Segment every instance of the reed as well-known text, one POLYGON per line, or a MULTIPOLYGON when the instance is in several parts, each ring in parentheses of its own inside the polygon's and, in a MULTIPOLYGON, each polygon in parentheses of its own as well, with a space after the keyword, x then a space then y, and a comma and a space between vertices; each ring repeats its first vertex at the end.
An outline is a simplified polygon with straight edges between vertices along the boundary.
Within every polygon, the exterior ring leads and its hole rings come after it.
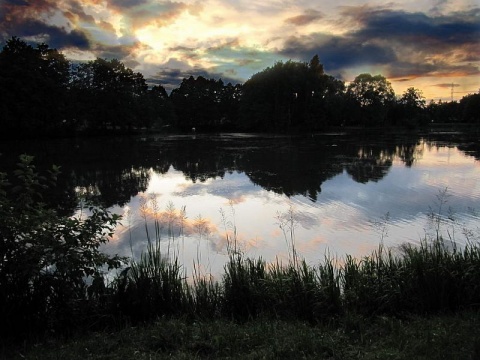
POLYGON ((186 289, 189 295, 189 310, 187 314, 191 317, 206 319, 213 319, 219 316, 223 294, 221 285, 210 277, 194 277, 193 285, 187 286, 186 289))
POLYGON ((185 279, 182 268, 177 256, 171 259, 163 256, 159 240, 148 244, 146 252, 142 253, 139 260, 132 259, 129 267, 117 283, 117 298, 119 302, 119 307, 122 313, 127 316, 134 322, 143 321, 166 315, 179 315, 185 313, 188 296, 185 279))
MULTIPOLYGON (((345 314, 365 316, 437 313, 475 307, 480 303, 480 246, 471 240, 461 250, 452 242, 446 241, 439 235, 422 240, 418 245, 408 244, 402 246, 399 251, 385 248, 382 241, 377 249, 369 255, 358 259, 351 256, 340 259, 326 255, 323 262, 317 265, 310 265, 295 252, 294 229, 290 229, 291 238, 286 242, 292 252, 285 264, 278 261, 269 264, 262 259, 250 259, 240 251, 237 243, 235 226, 230 224, 231 231, 226 234, 229 257, 222 276, 217 282, 210 276, 201 273, 199 263, 195 264, 191 282, 187 282, 178 259, 178 252, 162 254, 159 241, 149 243, 146 251, 138 262, 132 260, 126 284, 123 288, 123 303, 127 298, 129 305, 125 314, 138 320, 168 315, 186 315, 190 317, 211 318, 224 317, 242 322, 253 318, 264 317, 299 319, 315 323, 345 314)), ((291 212, 289 219, 293 219, 291 212)))
POLYGON ((223 277, 221 286, 223 290, 222 307, 222 312, 225 316, 239 320, 246 320, 257 316, 261 313, 264 296, 263 287, 266 275, 266 267, 265 262, 261 259, 253 260, 255 259, 244 258, 242 254, 239 253, 230 255, 229 260, 225 266, 225 272, 223 277))
POLYGON ((402 258, 404 286, 402 294, 404 308, 411 311, 422 312, 454 311, 462 307, 478 306, 480 302, 479 282, 480 278, 480 249, 478 244, 469 243, 461 251, 453 242, 448 245, 441 237, 431 242, 424 240, 418 247, 412 246, 404 246, 402 258))

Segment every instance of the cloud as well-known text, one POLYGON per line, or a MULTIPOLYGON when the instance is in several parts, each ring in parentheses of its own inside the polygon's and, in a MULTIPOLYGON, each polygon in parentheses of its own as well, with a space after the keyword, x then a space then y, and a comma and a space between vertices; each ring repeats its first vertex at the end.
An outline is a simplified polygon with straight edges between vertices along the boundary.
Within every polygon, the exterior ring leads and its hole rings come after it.
POLYGON ((283 55, 307 61, 313 57, 317 53, 327 72, 338 72, 347 67, 369 64, 388 64, 397 60, 393 49, 366 42, 359 42, 356 37, 338 36, 334 36, 326 34, 311 34, 311 35, 300 37, 292 37, 287 40, 284 47, 280 52, 283 55))
POLYGON ((448 77, 463 76, 476 75, 480 74, 480 70, 477 65, 469 64, 464 65, 462 64, 457 65, 442 61, 438 61, 433 63, 398 62, 390 64, 389 63, 387 69, 388 73, 388 77, 396 80, 398 78, 402 80, 409 79, 414 79, 420 77, 448 77))
POLYGON ((438 15, 442 13, 446 5, 448 5, 448 0, 437 0, 430 10, 431 13, 435 15, 438 15))
POLYGON ((19 14, 23 14, 23 16, 31 16, 37 13, 49 12, 57 8, 56 1, 52 0, 37 0, 33 1, 21 0, 5 0, 0 3, 0 7, 4 14, 10 14, 10 15, 15 13, 19 14))
POLYGON ((286 23, 298 26, 303 26, 319 20, 323 18, 324 16, 322 13, 316 10, 311 9, 307 9, 304 13, 305 14, 294 16, 295 17, 290 17, 285 20, 286 23))
POLYGON ((31 42, 45 42, 61 51, 66 49, 72 58, 84 50, 82 59, 96 57, 117 58, 141 71, 151 84, 165 81, 166 88, 178 86, 184 77, 199 76, 221 78, 226 82, 244 82, 256 72, 261 71, 277 61, 291 60, 308 61, 317 53, 328 74, 350 81, 359 72, 380 73, 403 84, 413 79, 423 82, 430 76, 430 84, 435 83, 434 77, 472 77, 480 74, 480 22, 480 8, 472 6, 461 8, 459 3, 437 0, 409 12, 410 4, 393 3, 376 5, 342 6, 342 2, 323 6, 319 12, 312 1, 275 0, 268 2, 238 0, 217 1, 129 0, 0 0, 0 41, 16 36, 31 42), (173 65, 170 59, 176 59, 177 63, 173 65))
POLYGON ((69 20, 70 20, 72 24, 77 24, 79 21, 90 24, 95 24, 95 19, 92 15, 86 14, 83 8, 81 3, 77 1, 72 1, 70 4, 70 8, 63 11, 63 15, 69 20))
POLYGON ((193 14, 197 14, 201 11, 201 7, 197 4, 188 5, 182 2, 164 1, 160 2, 156 2, 145 0, 109 0, 108 8, 119 14, 122 18, 122 31, 127 32, 133 32, 139 29, 147 26, 164 27, 174 22, 182 13, 187 12, 193 14))
POLYGON ((46 42, 50 47, 59 49, 73 47, 84 50, 88 49, 90 45, 90 42, 87 36, 83 31, 77 30, 73 30, 69 31, 64 28, 49 25, 33 19, 27 19, 21 23, 12 23, 8 24, 8 33, 23 38, 29 38, 36 42, 46 42))
POLYGON ((442 84, 438 84, 432 85, 440 88, 446 88, 459 87, 460 85, 461 84, 449 83, 440 83, 442 84))
POLYGON ((446 16, 429 16, 423 13, 408 13, 403 11, 385 10, 371 10, 363 11, 360 17, 358 13, 350 14, 349 10, 343 13, 348 16, 357 16, 363 26, 356 34, 357 38, 365 39, 380 38, 387 38, 390 40, 399 40, 403 41, 407 40, 414 39, 421 44, 427 44, 432 45, 434 50, 438 46, 458 45, 469 43, 474 43, 478 44, 478 38, 480 38, 480 26, 478 22, 478 16, 480 13, 480 9, 475 9, 470 11, 446 16))
POLYGON ((126 8, 126 9, 138 6, 143 5, 148 1, 146 0, 110 0, 110 4, 118 8, 126 8))
POLYGON ((220 72, 213 69, 205 69, 197 67, 188 68, 188 65, 182 63, 175 59, 171 59, 167 64, 160 67, 156 74, 149 77, 145 80, 151 85, 161 85, 169 92, 180 85, 183 79, 193 76, 194 78, 201 76, 207 79, 221 79, 225 84, 229 83, 236 84, 242 82, 240 79, 230 76, 225 72, 220 72), (174 66, 170 68, 169 64, 174 66))
MULTIPOLYGON (((83 50, 88 49, 90 45, 90 40, 86 33, 80 29, 71 28, 67 17, 62 25, 53 25, 49 23, 50 18, 58 11, 56 1, 46 0, 33 1, 29 2, 14 0, 9 0, 0 4, 0 33, 3 41, 12 36, 17 36, 21 38, 26 38, 34 42, 45 42, 52 47, 60 49, 74 47, 83 50)), ((69 16, 75 16, 70 11, 69 16)))
MULTIPOLYGON (((100 58, 113 59, 117 59, 122 60, 128 57, 132 52, 136 45, 114 45, 96 44, 91 47, 91 50, 95 52, 96 56, 100 58)), ((135 63, 138 64, 138 62, 135 63)))
POLYGON ((291 37, 287 39, 280 53, 298 59, 308 61, 314 54, 318 54, 327 72, 342 73, 345 69, 366 66, 380 69, 387 72, 386 76, 391 78, 408 79, 426 76, 465 76, 479 74, 480 48, 480 27, 478 20, 480 9, 476 8, 465 12, 459 12, 448 15, 429 16, 423 13, 411 13, 403 11, 363 6, 359 7, 342 7, 343 24, 355 25, 351 30, 339 35, 316 33, 291 37))
MULTIPOLYGON (((385 47, 389 47, 395 51, 399 60, 404 62, 408 61, 413 64, 427 64, 433 68, 427 73, 435 75, 443 67, 450 65, 457 66, 462 62, 469 61, 479 61, 480 44, 478 40, 480 36, 480 24, 478 20, 480 13, 480 7, 469 11, 453 13, 449 15, 432 16, 422 13, 411 13, 395 10, 370 9, 362 7, 361 8, 345 10, 343 15, 353 18, 361 24, 361 28, 350 35, 356 40, 363 43, 367 42, 380 44, 385 47)), ((465 68, 461 70, 455 69, 446 72, 461 72, 472 73, 472 69, 465 68)))
POLYGON ((75 0, 64 2, 49 0, 23 1, 18 0, 9 0, 0 3, 0 37, 4 40, 12 36, 16 36, 32 42, 46 42, 51 46, 60 50, 73 47, 93 53, 98 57, 125 59, 139 49, 139 43, 134 33, 136 28, 152 22, 157 23, 165 23, 187 9, 194 8, 198 11, 198 6, 172 2, 152 3, 147 0, 111 0, 105 3, 94 0, 80 2, 75 0), (115 18, 115 13, 121 16, 115 18))

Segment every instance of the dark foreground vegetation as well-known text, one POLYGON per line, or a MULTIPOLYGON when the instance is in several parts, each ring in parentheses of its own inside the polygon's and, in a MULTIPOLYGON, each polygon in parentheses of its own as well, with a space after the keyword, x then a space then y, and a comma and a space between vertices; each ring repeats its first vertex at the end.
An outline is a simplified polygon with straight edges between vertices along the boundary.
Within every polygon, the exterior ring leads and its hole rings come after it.
MULTIPOLYGON (((93 206, 74 217, 61 216, 41 199, 43 191, 53 183, 59 170, 54 167, 46 177, 38 173, 30 156, 22 156, 14 175, 0 175, 0 298, 2 355, 19 356, 24 350, 32 354, 29 358, 63 358, 68 351, 68 358, 158 358, 172 354, 177 358, 214 357, 242 356, 276 358, 373 358, 406 358, 408 354, 418 358, 442 358, 441 350, 451 358, 465 359, 478 350, 480 289, 480 248, 476 232, 465 230, 466 246, 459 248, 439 235, 421 242, 419 246, 405 245, 400 250, 380 249, 363 259, 326 257, 319 265, 309 265, 297 256, 293 241, 290 248, 291 255, 289 263, 267 263, 261 259, 249 259, 237 250, 235 237, 229 239, 230 259, 221 278, 215 281, 196 272, 187 278, 176 256, 166 257, 153 235, 144 255, 138 260, 107 256, 99 251, 99 246, 107 240, 119 218, 93 206), (114 278, 107 276, 108 269, 118 269, 114 278), (9 178, 16 177, 15 186, 9 185, 9 178)), ((443 214, 431 214, 439 232, 443 214)))
POLYGON ((136 359, 288 359, 319 359, 332 360, 369 359, 424 360, 428 359, 475 360, 480 358, 480 342, 478 335, 480 316, 478 312, 463 311, 454 315, 413 316, 398 318, 381 316, 368 318, 356 315, 347 316, 312 326, 299 320, 257 319, 241 324, 223 319, 194 321, 184 318, 160 319, 151 324, 138 327, 126 327, 117 331, 106 330, 83 335, 67 340, 51 339, 47 342, 30 347, 20 347, 8 354, 10 359, 51 359, 92 360, 107 359, 111 360, 136 359))
POLYGON ((349 84, 326 74, 318 56, 314 55, 309 62, 280 62, 254 75, 243 84, 226 84, 220 79, 207 79, 201 76, 184 78, 179 87, 168 93, 162 85, 148 83, 141 73, 136 73, 118 60, 98 59, 82 63, 72 63, 61 53, 45 44, 34 46, 14 37, 7 41, 0 54, 0 121, 1 137, 62 136, 83 133, 89 134, 125 132, 141 129, 155 129, 159 131, 192 131, 193 127, 198 132, 229 131, 296 132, 320 131, 334 127, 400 128, 413 129, 433 123, 447 123, 454 128, 460 123, 480 124, 480 94, 468 94, 459 101, 427 103, 419 89, 411 88, 397 96, 388 80, 382 75, 360 74, 349 84))

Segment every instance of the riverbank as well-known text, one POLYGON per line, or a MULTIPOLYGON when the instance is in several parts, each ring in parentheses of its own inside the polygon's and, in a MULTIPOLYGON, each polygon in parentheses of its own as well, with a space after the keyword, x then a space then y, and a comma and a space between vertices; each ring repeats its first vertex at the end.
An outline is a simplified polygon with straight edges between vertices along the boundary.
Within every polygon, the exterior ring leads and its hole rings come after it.
POLYGON ((286 359, 424 359, 474 360, 480 359, 480 311, 462 311, 455 314, 447 314, 424 317, 418 316, 399 318, 381 316, 370 318, 352 315, 329 320, 314 326, 298 321, 287 321, 258 319, 241 324, 225 320, 205 321, 189 321, 185 319, 162 319, 150 325, 126 328, 116 331, 101 331, 65 340, 53 340, 1 354, 4 358, 15 359, 47 360, 52 359, 89 360, 144 359, 286 359))
MULTIPOLYGON (((78 314, 86 325, 58 331, 53 328, 41 335, 30 334, 29 341, 6 345, 0 352, 0 358, 11 359, 197 359, 203 358, 228 359, 464 359, 480 360, 480 313, 478 305, 478 271, 479 247, 474 245, 461 251, 445 247, 443 242, 437 240, 417 248, 406 248, 404 257, 394 257, 380 249, 370 257, 357 260, 348 257, 337 271, 329 260, 315 268, 308 267, 301 261, 294 261, 284 266, 268 266, 260 260, 250 260, 234 254, 226 268, 222 283, 216 285, 200 277, 189 287, 183 280, 176 262, 163 262, 157 247, 151 247, 139 263, 132 262, 127 283, 119 278, 108 310, 78 314)), ((101 296, 94 302, 97 306, 103 303, 101 296)))
MULTIPOLYGON (((225 246, 230 258, 216 281, 203 271, 197 260, 192 277, 186 278, 180 254, 173 245, 182 237, 161 237, 161 217, 155 216, 154 229, 146 229, 148 248, 141 256, 128 259, 107 256, 98 249, 111 238, 120 216, 92 206, 85 217, 61 216, 42 202, 41 190, 47 186, 48 180, 36 173, 32 157, 24 155, 15 174, 22 185, 14 187, 4 180, 0 186, 0 232, 7 246, 2 247, 4 261, 0 269, 2 344, 11 350, 0 352, 6 358, 23 357, 40 359, 52 349, 52 358, 74 357, 55 353, 59 348, 76 353, 75 344, 88 351, 101 351, 99 357, 78 351, 82 358, 106 358, 127 343, 123 358, 132 358, 130 352, 145 348, 154 339, 153 349, 145 358, 158 352, 163 358, 174 352, 181 358, 204 357, 223 357, 247 351, 246 357, 293 358, 307 348, 307 357, 326 358, 349 358, 344 348, 353 344, 352 355, 374 350, 372 357, 386 358, 377 352, 394 345, 398 354, 407 353, 406 346, 431 356, 425 349, 434 345, 439 333, 442 341, 458 351, 457 335, 466 337, 470 343, 462 345, 463 355, 470 354, 478 341, 476 329, 480 299, 480 250, 478 224, 461 228, 465 242, 456 242, 443 210, 448 194, 446 189, 437 196, 438 211, 431 209, 432 234, 420 242, 388 247, 381 242, 377 249, 367 256, 328 256, 314 263, 305 262, 294 233, 293 211, 278 224, 285 233, 288 260, 265 261, 262 257, 248 257, 242 250, 234 223, 225 222, 225 246), (106 268, 117 269, 115 278, 105 277, 106 268), (103 344, 100 340, 111 336, 116 342, 103 344), (302 335, 291 342, 292 333, 302 335), (423 339, 417 350, 416 338, 423 339), (131 331, 140 333, 137 341, 131 331), (387 344, 382 343, 384 335, 389 339, 387 344), (427 337, 416 335, 423 331, 427 337), (454 323, 445 328, 443 323, 454 323)), ((54 181, 59 168, 53 167, 50 173, 54 181)), ((172 230, 174 216, 165 226, 172 230)), ((449 358, 465 358, 451 352, 449 358)), ((381 238, 385 237, 385 228, 381 228, 381 238)), ((184 219, 178 223, 185 229, 184 219)))

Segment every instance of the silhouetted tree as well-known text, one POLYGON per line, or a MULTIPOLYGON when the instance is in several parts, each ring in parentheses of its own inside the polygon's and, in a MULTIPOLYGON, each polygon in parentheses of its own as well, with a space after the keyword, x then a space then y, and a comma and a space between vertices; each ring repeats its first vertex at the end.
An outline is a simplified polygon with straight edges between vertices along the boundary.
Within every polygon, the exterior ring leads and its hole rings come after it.
POLYGON ((427 107, 427 114, 430 120, 434 123, 452 123, 459 122, 461 118, 460 107, 459 103, 455 102, 442 102, 441 100, 436 103, 432 100, 427 107))
POLYGON ((243 90, 242 92, 243 86, 240 84, 232 85, 230 82, 221 89, 218 107, 219 107, 220 121, 220 125, 222 129, 229 130, 233 130, 237 128, 240 108, 240 101, 242 96, 243 90))
POLYGON ((11 136, 10 132, 26 135, 48 134, 61 130, 65 115, 67 86, 69 78, 69 63, 64 56, 54 49, 50 49, 47 44, 40 44, 35 48, 18 38, 12 37, 6 44, 0 54, 0 94, 2 105, 2 113, 0 125, 5 135, 11 136))
POLYGON ((463 122, 474 123, 480 124, 480 92, 475 94, 470 94, 464 97, 460 100, 460 104, 461 118, 463 122))
POLYGON ((383 75, 360 74, 345 88, 344 82, 326 74, 317 54, 308 62, 279 62, 254 75, 243 85, 224 84, 222 80, 208 79, 202 76, 185 78, 178 88, 173 89, 169 97, 163 86, 155 86, 149 89, 142 74, 135 72, 116 59, 111 60, 101 59, 73 65, 61 53, 45 44, 34 47, 14 36, 7 41, 0 54, 0 126, 3 136, 20 135, 64 134, 80 130, 97 131, 125 130, 141 127, 171 128, 186 131, 196 128, 201 131, 241 130, 278 132, 295 131, 319 131, 329 126, 352 125, 376 126, 381 125, 401 125, 412 127, 432 121, 443 123, 468 122, 479 123, 480 94, 467 95, 458 102, 432 102, 427 106, 420 90, 410 87, 397 102, 392 86, 383 75))
POLYGON ((394 125, 401 125, 410 128, 414 128, 419 125, 423 125, 427 123, 428 119, 426 115, 426 102, 421 91, 410 86, 403 94, 402 97, 398 100, 393 112, 390 116, 394 125))
POLYGON ((138 103, 140 108, 137 114, 138 117, 137 122, 138 126, 149 128, 157 128, 157 129, 170 127, 174 121, 174 109, 170 99, 164 87, 160 85, 154 86, 139 98, 138 103))
POLYGON ((309 123, 307 123, 307 129, 316 130, 320 130, 326 126, 338 126, 343 124, 346 117, 351 115, 346 107, 345 90, 345 83, 328 75, 323 75, 317 82, 316 90, 312 90, 312 97, 309 110, 309 123))
POLYGON ((333 99, 343 92, 343 83, 325 74, 322 66, 317 55, 308 63, 288 61, 286 63, 280 62, 252 76, 244 85, 243 93, 240 110, 241 120, 240 126, 247 129, 266 131, 286 131, 290 129, 308 130, 306 129, 319 129, 327 125, 327 109, 331 108, 329 102, 334 103, 333 99))
POLYGON ((383 75, 373 75, 366 73, 357 76, 352 83, 349 84, 347 91, 350 98, 354 100, 361 109, 360 113, 362 117, 362 125, 376 125, 385 124, 388 112, 395 100, 395 94, 390 82, 389 83, 383 75))
POLYGON ((80 116, 83 112, 84 118, 80 120, 87 128, 130 128, 139 124, 142 110, 142 98, 146 96, 148 88, 142 74, 134 72, 117 59, 109 60, 97 58, 96 60, 83 64, 78 65, 73 73, 72 84, 73 91, 82 103, 82 107, 86 108, 85 112, 75 110, 75 116, 80 116))
POLYGON ((177 126, 184 131, 188 131, 193 128, 204 131, 208 131, 220 128, 224 115, 221 110, 222 95, 225 95, 223 80, 207 79, 200 75, 195 79, 192 75, 188 78, 184 78, 179 88, 173 89, 170 96, 175 108, 177 119, 177 126))

